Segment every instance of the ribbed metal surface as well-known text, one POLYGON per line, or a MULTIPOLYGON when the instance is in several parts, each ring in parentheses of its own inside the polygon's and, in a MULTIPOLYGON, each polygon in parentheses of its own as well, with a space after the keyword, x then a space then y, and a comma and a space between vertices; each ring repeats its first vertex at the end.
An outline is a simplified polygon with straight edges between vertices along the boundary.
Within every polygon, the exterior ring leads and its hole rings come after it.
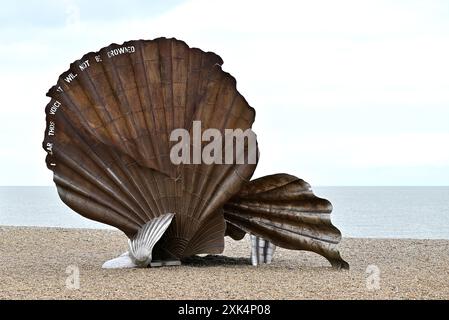
POLYGON ((203 163, 175 164, 170 159, 171 148, 177 143, 169 139, 174 129, 183 129, 190 133, 194 121, 201 121, 203 129, 214 128, 221 132, 227 129, 250 130, 256 113, 237 90, 235 79, 221 68, 223 61, 217 54, 190 47, 182 41, 175 39, 159 38, 152 40, 140 40, 110 45, 96 52, 89 52, 70 65, 47 94, 52 99, 46 107, 47 125, 43 146, 48 153, 46 160, 48 168, 54 172, 54 178, 60 197, 68 206, 85 217, 117 227, 132 240, 146 223, 168 212, 177 213, 163 237, 164 247, 154 251, 159 259, 176 259, 202 253, 217 254, 223 252, 225 223, 221 209, 226 201, 238 191, 250 178, 257 164, 207 164, 203 163))
POLYGON ((152 252, 155 244, 162 236, 169 226, 174 216, 172 212, 153 219, 147 223, 141 228, 133 239, 129 240, 129 252, 131 257, 133 261, 137 266, 144 267, 148 266, 150 264, 152 257, 152 252))
POLYGON ((270 261, 272 254, 270 246, 267 246, 267 242, 288 249, 313 251, 323 256, 336 268, 349 268, 349 264, 341 258, 337 246, 341 239, 341 233, 331 222, 330 215, 333 207, 330 202, 314 195, 308 183, 294 176, 286 174, 276 174, 255 179, 243 187, 238 195, 225 204, 224 213, 227 223, 233 225, 228 235, 241 237, 241 232, 246 232, 252 234, 252 260, 255 265, 265 261, 270 261), (240 234, 237 229, 241 230, 240 234))

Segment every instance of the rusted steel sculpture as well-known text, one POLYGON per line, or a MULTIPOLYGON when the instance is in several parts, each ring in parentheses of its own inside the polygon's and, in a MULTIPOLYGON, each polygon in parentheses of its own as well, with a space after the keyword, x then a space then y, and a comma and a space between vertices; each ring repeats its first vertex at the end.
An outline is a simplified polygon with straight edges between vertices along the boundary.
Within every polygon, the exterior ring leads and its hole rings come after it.
MULTIPOLYGON (((195 123, 200 121, 202 130, 213 128, 226 135, 226 129, 251 129, 256 113, 237 90, 235 78, 221 69, 222 59, 216 54, 189 47, 183 42, 175 39, 158 38, 150 41, 130 41, 121 45, 113 44, 95 53, 91 52, 74 62, 47 94, 51 99, 46 108, 47 124, 43 146, 47 153, 46 164, 52 171, 60 198, 72 209, 85 217, 117 227, 129 237, 129 252, 105 266, 139 266, 175 264, 183 258, 202 253, 218 254, 223 251, 225 234, 241 240, 247 232, 251 234, 253 264, 270 263, 276 245, 291 249, 313 251, 326 257, 335 268, 347 268, 348 264, 341 258, 336 248, 342 235, 330 222, 331 203, 314 196, 307 183, 291 175, 278 174, 249 181, 258 162, 238 161, 239 151, 235 150, 230 163, 206 163, 199 160, 175 162, 171 157, 176 141, 172 141, 171 134, 175 129, 185 129, 192 138, 196 135, 195 123)), ((195 155, 206 143, 193 140, 187 147, 195 155)), ((257 144, 252 145, 245 139, 243 153, 258 153, 257 144)), ((221 151, 228 151, 224 145, 221 151)), ((210 154, 217 156, 216 150, 210 154)))

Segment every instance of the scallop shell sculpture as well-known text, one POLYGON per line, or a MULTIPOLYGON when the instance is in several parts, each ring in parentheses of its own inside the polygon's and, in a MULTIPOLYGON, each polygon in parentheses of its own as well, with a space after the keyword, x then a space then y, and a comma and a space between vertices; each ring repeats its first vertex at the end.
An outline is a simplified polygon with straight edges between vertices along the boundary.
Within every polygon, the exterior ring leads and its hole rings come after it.
MULTIPOLYGON (((201 253, 217 254, 223 251, 225 234, 239 240, 247 233, 252 234, 254 264, 270 261, 276 245, 291 249, 314 251, 326 257, 334 267, 347 268, 347 263, 341 259, 336 247, 342 235, 330 222, 331 204, 326 200, 315 197, 307 183, 293 176, 280 174, 249 181, 258 163, 233 161, 229 164, 208 164, 196 160, 175 164, 169 155, 176 142, 169 138, 174 129, 185 129, 192 138, 195 134, 195 121, 201 121, 201 130, 213 128, 225 133, 225 129, 250 130, 256 113, 237 90, 235 78, 221 69, 223 61, 218 55, 187 46, 184 42, 174 39, 159 38, 154 40, 129 41, 121 45, 113 44, 96 52, 89 53, 70 65, 70 69, 62 74, 47 94, 51 99, 45 110, 47 123, 43 145, 47 153, 46 164, 53 174, 58 193, 63 202, 84 217, 114 226, 124 232, 129 239, 129 252, 125 256, 136 266, 148 266, 153 261, 179 260, 201 253)), ((245 141, 243 152, 258 152, 257 147, 245 141)), ((206 144, 192 142, 192 154, 206 144)))

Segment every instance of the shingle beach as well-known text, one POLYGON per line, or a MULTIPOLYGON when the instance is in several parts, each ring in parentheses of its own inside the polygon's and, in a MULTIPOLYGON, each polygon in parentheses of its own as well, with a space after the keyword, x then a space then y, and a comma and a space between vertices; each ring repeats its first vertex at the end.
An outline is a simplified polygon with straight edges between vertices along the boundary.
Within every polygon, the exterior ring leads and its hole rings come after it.
POLYGON ((333 270, 324 258, 313 253, 277 248, 272 264, 256 267, 250 266, 248 238, 238 242, 226 237, 226 246, 223 256, 196 258, 181 266, 159 268, 107 270, 101 268, 103 262, 119 255, 127 250, 127 239, 120 231, 107 230, 71 229, 26 227, 0 227, 0 299, 449 299, 449 240, 367 239, 344 238, 340 246, 342 257, 350 264, 350 270, 333 270), (72 288, 70 280, 74 269, 79 270, 79 288, 72 288))

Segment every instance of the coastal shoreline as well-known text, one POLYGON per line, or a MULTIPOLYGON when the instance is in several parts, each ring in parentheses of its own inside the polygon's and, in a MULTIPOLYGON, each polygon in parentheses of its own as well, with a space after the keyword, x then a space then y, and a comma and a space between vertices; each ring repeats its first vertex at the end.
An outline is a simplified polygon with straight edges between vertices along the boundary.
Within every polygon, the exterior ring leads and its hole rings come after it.
POLYGON ((101 268, 103 262, 119 255, 127 250, 127 239, 121 232, 114 230, 0 226, 0 299, 449 299, 449 240, 393 239, 374 239, 344 238, 339 246, 342 257, 350 264, 350 270, 333 270, 324 258, 314 253, 277 248, 272 264, 256 267, 250 266, 248 238, 238 242, 227 237, 224 254, 219 256, 192 259, 189 263, 181 266, 144 269, 105 270, 101 268), (73 285, 73 275, 79 271, 79 288, 73 285))

